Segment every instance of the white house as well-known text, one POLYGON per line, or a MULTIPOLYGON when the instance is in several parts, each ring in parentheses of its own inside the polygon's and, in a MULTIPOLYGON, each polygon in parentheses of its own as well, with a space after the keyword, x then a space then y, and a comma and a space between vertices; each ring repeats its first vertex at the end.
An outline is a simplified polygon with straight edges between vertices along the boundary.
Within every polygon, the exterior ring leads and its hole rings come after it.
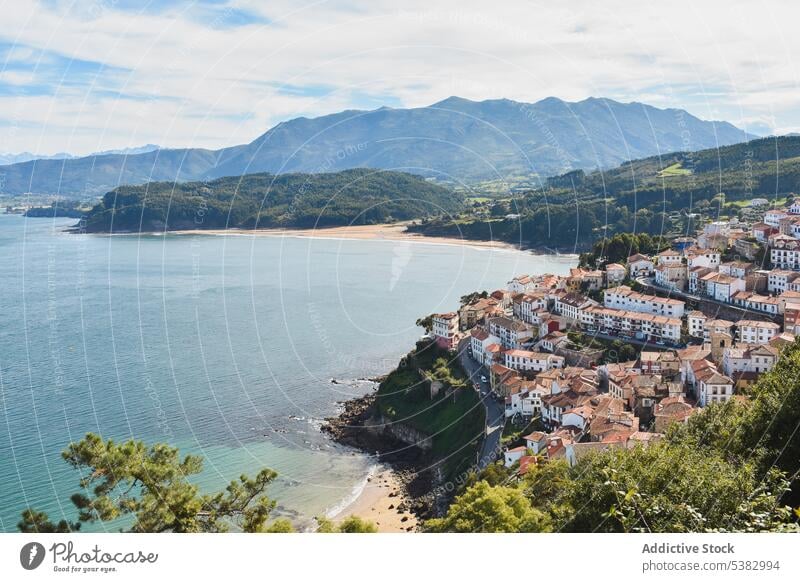
POLYGON ((612 263, 605 266, 606 282, 607 286, 617 285, 624 281, 626 274, 626 270, 623 265, 616 263, 612 263))
POLYGON ((682 264, 682 253, 672 249, 668 249, 657 254, 657 259, 658 265, 678 265, 682 264))
POLYGON ((788 213, 782 210, 773 209, 766 211, 764 219, 764 223, 772 227, 777 228, 779 227, 780 220, 787 217, 788 213))
POLYGON ((800 249, 786 249, 772 248, 770 251, 770 259, 773 265, 782 269, 789 269, 800 270, 800 249))
POLYGON ((718 268, 719 272, 735 278, 739 278, 743 279, 752 272, 754 267, 753 263, 741 261, 731 261, 729 262, 721 263, 718 268))
POLYGON ((692 294, 705 294, 706 292, 705 282, 703 279, 705 276, 715 272, 714 269, 706 267, 695 267, 688 270, 688 291, 692 294))
POLYGON ((620 286, 606 289, 603 294, 604 305, 610 308, 662 315, 670 317, 682 317, 684 314, 685 302, 674 299, 642 294, 634 291, 629 286, 620 286))
POLYGON ((592 322, 586 326, 590 331, 594 329, 599 330, 603 333, 611 335, 619 335, 623 337, 636 337, 640 339, 648 339, 656 341, 667 341, 673 344, 680 339, 681 319, 646 313, 635 312, 597 306, 592 306, 585 311, 593 317, 592 322))
POLYGON ((527 323, 533 324, 538 322, 537 312, 546 308, 548 304, 545 293, 541 292, 535 293, 526 293, 515 295, 512 305, 514 315, 518 318, 527 323))
POLYGON ((655 266, 652 260, 647 256, 640 254, 636 254, 629 257, 626 262, 629 273, 632 278, 643 276, 649 276, 653 274, 655 266))
POLYGON ((723 372, 728 376, 732 377, 743 372, 753 372, 758 374, 770 371, 777 361, 778 357, 778 350, 767 343, 763 345, 730 347, 725 349, 723 353, 723 372))
POLYGON ((768 272, 768 285, 767 290, 772 293, 779 294, 790 289, 790 284, 800 277, 800 273, 783 269, 774 269, 768 272))
POLYGON ((779 312, 779 308, 781 300, 779 297, 761 295, 751 292, 737 292, 733 297, 733 303, 749 310, 761 312, 776 316, 779 312))
POLYGON ((740 291, 744 291, 746 287, 746 282, 742 279, 737 278, 721 273, 710 273, 700 278, 705 288, 706 295, 718 301, 726 302, 730 302, 733 295, 740 291))
POLYGON ((565 333, 559 331, 555 331, 547 334, 541 338, 537 345, 538 348, 551 352, 554 352, 557 347, 563 343, 568 342, 568 338, 565 333))
POLYGON ((533 328, 523 322, 512 319, 508 317, 495 317, 488 320, 489 326, 489 333, 500 339, 502 347, 507 349, 518 348, 525 342, 533 339, 533 328))
POLYGON ((470 332, 470 339, 471 355, 474 360, 483 365, 492 363, 490 354, 486 349, 489 345, 496 344, 500 344, 500 339, 492 335, 484 329, 480 327, 475 327, 470 332))
POLYGON ((455 348, 458 341, 459 317, 457 313, 453 312, 432 315, 432 332, 437 344, 444 349, 451 350, 455 348))
POLYGON ((704 337, 705 324, 708 319, 706 315, 699 311, 691 311, 687 317, 687 322, 688 334, 693 337, 700 338, 704 337))
POLYGON ((541 431, 536 431, 524 437, 523 437, 526 443, 527 448, 530 454, 535 455, 542 454, 547 448, 548 434, 541 431))
POLYGON ((576 427, 581 433, 585 433, 592 418, 593 410, 590 406, 579 406, 563 412, 561 416, 561 427, 576 427))
POLYGON ((576 322, 580 321, 580 311, 598 303, 576 293, 569 293, 556 299, 554 305, 554 311, 560 314, 567 319, 576 322))
POLYGON ((720 253, 714 249, 698 249, 687 255, 687 268, 701 267, 714 268, 719 267, 721 257, 720 253))
POLYGON ((712 334, 729 334, 733 339, 733 322, 722 319, 716 319, 714 320, 706 321, 704 329, 703 337, 705 341, 709 341, 712 334))
POLYGON ((758 242, 763 244, 767 242, 770 235, 775 234, 775 227, 769 225, 765 223, 755 223, 751 228, 751 233, 753 237, 758 242))
POLYGON ((775 336, 780 333, 780 327, 777 323, 771 322, 751 320, 740 320, 737 324, 737 341, 744 343, 755 344, 766 344, 775 336))
POLYGON ((527 450, 525 446, 520 446, 515 448, 506 450, 504 453, 504 467, 509 468, 517 462, 524 456, 527 454, 527 450))
POLYGON ((687 266, 680 263, 674 264, 660 264, 656 267, 654 280, 656 284, 662 287, 680 290, 685 288, 687 277, 687 266))
POLYGON ((514 294, 524 293, 534 288, 535 286, 534 280, 528 275, 520 275, 508 282, 507 287, 508 291, 514 294))
POLYGON ((526 372, 540 372, 551 369, 564 367, 564 358, 553 354, 516 349, 504 350, 504 365, 511 369, 526 372))
POLYGON ((697 383, 695 387, 699 407, 704 407, 710 404, 727 402, 733 395, 733 382, 731 378, 717 372, 709 374, 704 374, 697 378, 697 383))

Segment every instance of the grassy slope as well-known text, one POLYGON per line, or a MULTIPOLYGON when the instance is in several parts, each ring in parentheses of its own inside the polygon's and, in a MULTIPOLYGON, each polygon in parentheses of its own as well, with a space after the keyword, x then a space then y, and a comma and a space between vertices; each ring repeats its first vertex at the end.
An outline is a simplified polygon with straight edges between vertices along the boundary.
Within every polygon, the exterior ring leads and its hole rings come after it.
MULTIPOLYGON (((385 417, 433 436, 432 454, 439 460, 443 460, 445 473, 450 476, 464 470, 474 461, 479 440, 484 433, 485 413, 476 393, 471 387, 457 389, 456 397, 443 395, 431 400, 428 382, 424 380, 417 369, 430 370, 435 360, 446 355, 437 349, 428 347, 422 350, 417 349, 406 357, 397 368, 381 384, 378 391, 378 408, 385 417)), ((452 361, 449 367, 454 376, 464 378, 464 373, 457 361, 452 361)))

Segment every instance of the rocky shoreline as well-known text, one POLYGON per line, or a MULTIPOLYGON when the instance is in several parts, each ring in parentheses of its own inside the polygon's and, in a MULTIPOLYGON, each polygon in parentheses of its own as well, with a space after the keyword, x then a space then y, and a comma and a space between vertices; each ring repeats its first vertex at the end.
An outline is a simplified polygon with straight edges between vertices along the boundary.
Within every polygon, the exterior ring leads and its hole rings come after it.
POLYGON ((430 461, 425 454, 415 448, 387 437, 368 425, 377 416, 376 393, 370 393, 363 396, 339 403, 342 407, 341 413, 334 417, 326 418, 320 430, 329 436, 334 442, 374 455, 378 461, 387 465, 392 469, 398 483, 403 490, 406 500, 397 505, 398 511, 410 511, 420 521, 434 516, 433 489, 433 481, 430 474, 430 461))

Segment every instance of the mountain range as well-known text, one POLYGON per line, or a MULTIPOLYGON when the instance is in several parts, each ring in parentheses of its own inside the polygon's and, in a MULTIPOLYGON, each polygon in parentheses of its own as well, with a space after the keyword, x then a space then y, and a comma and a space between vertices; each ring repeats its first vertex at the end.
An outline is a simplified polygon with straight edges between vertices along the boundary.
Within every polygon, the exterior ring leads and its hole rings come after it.
POLYGON ((600 97, 572 103, 552 97, 531 104, 502 99, 475 102, 455 96, 426 107, 405 109, 384 107, 374 110, 349 110, 314 118, 301 117, 279 123, 248 144, 219 149, 158 149, 136 154, 102 154, 62 160, 32 160, 0 167, 5 194, 58 194, 70 197, 94 197, 123 184, 140 184, 152 181, 180 182, 256 173, 331 172, 360 167, 400 170, 455 184, 533 175, 550 176, 577 169, 609 168, 633 159, 665 153, 711 148, 743 142, 754 137, 724 121, 704 121, 681 109, 661 109, 641 103, 622 103, 600 97))
POLYGON ((116 154, 127 155, 144 153, 160 149, 160 146, 153 144, 147 144, 143 146, 106 150, 95 152, 86 156, 79 156, 64 152, 60 152, 52 155, 38 155, 30 152, 14 153, 0 153, 0 166, 26 162, 34 160, 54 160, 75 159, 81 157, 98 156, 116 154))

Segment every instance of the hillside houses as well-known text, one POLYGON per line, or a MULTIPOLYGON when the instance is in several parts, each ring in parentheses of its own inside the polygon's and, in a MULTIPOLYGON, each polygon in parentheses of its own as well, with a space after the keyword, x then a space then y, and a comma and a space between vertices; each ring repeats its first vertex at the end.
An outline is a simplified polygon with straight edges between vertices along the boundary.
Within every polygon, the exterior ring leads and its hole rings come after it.
POLYGON ((501 399, 507 422, 527 422, 536 418, 541 428, 519 439, 506 451, 504 461, 523 473, 535 464, 552 459, 564 459, 571 463, 593 452, 614 447, 648 446, 673 424, 686 422, 698 408, 720 404, 747 394, 747 387, 776 366, 782 346, 793 341, 800 328, 800 238, 800 202, 796 213, 774 214, 775 227, 765 220, 750 227, 718 221, 704 227, 696 238, 685 237, 652 258, 642 254, 631 255, 625 263, 599 264, 596 269, 573 268, 567 276, 525 275, 509 280, 507 288, 484 294, 462 306, 457 313, 443 313, 432 316, 432 334, 438 345, 453 350, 466 344, 495 398, 501 399), (765 246, 779 263, 768 269, 753 259, 743 260, 731 246, 740 241, 757 246, 753 256, 763 257, 765 246), (617 361, 619 347, 607 348, 618 339, 636 348, 632 361, 617 361), (648 284, 653 292, 643 293, 637 285, 648 284), (598 355, 582 360, 579 355, 590 352, 598 355))

